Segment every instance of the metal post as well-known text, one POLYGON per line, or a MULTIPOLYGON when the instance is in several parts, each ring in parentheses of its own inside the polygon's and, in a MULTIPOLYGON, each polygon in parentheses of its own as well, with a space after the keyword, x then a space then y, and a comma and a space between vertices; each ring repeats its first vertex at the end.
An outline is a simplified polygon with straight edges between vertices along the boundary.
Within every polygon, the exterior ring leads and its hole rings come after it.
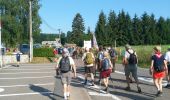
POLYGON ((3 63, 2 58, 2 48, 1 35, 1 30, 2 32, 1 27, 1 16, 2 10, 0 8, 0 68, 2 68, 2 61, 3 63))
POLYGON ((29 21, 30 31, 29 29, 30 35, 30 63, 32 61, 33 57, 33 43, 32 30, 32 5, 31 0, 29 0, 29 21))
POLYGON ((60 33, 61 29, 58 29, 59 33, 59 34, 60 46, 61 44, 61 35, 60 37, 61 34, 60 33))

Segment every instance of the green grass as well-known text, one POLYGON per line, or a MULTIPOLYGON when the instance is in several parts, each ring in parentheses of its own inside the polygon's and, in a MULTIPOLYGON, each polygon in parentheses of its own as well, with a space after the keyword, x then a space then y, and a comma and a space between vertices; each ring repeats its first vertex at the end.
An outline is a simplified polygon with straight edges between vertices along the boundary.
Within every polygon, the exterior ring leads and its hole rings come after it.
MULTIPOLYGON (((132 50, 133 48, 136 52, 138 57, 139 63, 138 62, 139 67, 147 68, 150 67, 151 59, 151 57, 153 53, 153 48, 157 45, 143 45, 139 46, 132 46, 132 50)), ((117 49, 116 49, 118 53, 119 56, 118 63, 121 63, 122 59, 122 53, 121 52, 126 49, 123 47, 117 47, 117 49)), ((162 54, 165 54, 167 50, 169 45, 161 45, 161 50, 162 54)))

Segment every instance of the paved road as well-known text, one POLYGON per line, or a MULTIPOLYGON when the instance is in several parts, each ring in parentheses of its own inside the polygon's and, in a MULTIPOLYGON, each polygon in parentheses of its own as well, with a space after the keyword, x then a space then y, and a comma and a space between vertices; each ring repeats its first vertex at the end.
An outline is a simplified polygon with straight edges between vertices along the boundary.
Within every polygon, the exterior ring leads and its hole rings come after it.
MULTIPOLYGON (((10 66, 6 68, 0 69, 0 100, 62 100, 63 97, 61 81, 56 77, 55 79, 54 63, 50 64, 22 64, 21 67, 10 66)), ((150 100, 154 99, 159 100, 169 100, 170 96, 169 93, 170 90, 165 88, 163 90, 164 92, 163 97, 156 98, 155 95, 157 91, 152 82, 151 77, 148 73, 148 70, 144 69, 139 69, 138 73, 139 73, 142 92, 141 94, 137 93, 136 85, 133 82, 131 86, 132 91, 129 92, 124 90, 125 86, 126 88, 125 78, 123 74, 123 66, 119 65, 116 65, 117 69, 116 73, 112 73, 112 81, 110 81, 109 90, 110 90, 109 94, 101 93, 103 92, 99 90, 104 87, 98 85, 98 84, 92 87, 90 86, 85 86, 81 84, 84 80, 83 71, 84 71, 83 66, 82 68, 83 64, 80 60, 75 60, 77 66, 78 72, 78 78, 73 80, 72 84, 72 88, 73 92, 71 96, 71 100, 150 100)))

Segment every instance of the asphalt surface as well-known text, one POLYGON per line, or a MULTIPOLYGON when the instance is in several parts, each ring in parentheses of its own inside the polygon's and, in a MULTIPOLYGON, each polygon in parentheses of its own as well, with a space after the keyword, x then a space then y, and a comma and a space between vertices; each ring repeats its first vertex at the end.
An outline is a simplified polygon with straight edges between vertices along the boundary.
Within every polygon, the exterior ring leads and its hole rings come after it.
MULTIPOLYGON (((4 68, 0 70, 0 100, 63 100, 63 94, 61 80, 60 82, 59 76, 55 78, 55 71, 54 69, 55 63, 50 63, 52 64, 21 64, 19 68, 13 65, 8 65, 4 68)), ((71 95, 70 100, 169 100, 170 96, 170 89, 164 88, 163 89, 163 96, 161 97, 156 97, 155 95, 157 91, 156 90, 155 86, 153 85, 151 75, 150 77, 149 72, 147 69, 143 69, 139 68, 138 71, 140 82, 140 86, 142 90, 142 93, 138 93, 137 90, 135 82, 131 84, 131 91, 125 91, 126 84, 123 67, 122 65, 118 64, 116 66, 117 71, 111 75, 111 79, 109 83, 109 93, 105 93, 101 90, 104 88, 102 84, 101 87, 97 82, 95 86, 91 86, 90 82, 85 87, 82 83, 84 82, 84 73, 83 64, 81 60, 75 60, 77 67, 78 77, 72 81, 71 85, 72 85, 71 89, 73 93, 71 93, 71 95)), ((96 78, 96 81, 98 81, 98 78, 96 78)))

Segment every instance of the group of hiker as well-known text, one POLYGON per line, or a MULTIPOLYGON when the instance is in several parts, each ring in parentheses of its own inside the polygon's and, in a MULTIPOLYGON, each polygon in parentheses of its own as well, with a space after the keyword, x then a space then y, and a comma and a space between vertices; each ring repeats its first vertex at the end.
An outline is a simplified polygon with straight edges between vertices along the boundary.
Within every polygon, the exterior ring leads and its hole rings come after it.
MULTIPOLYGON (((85 78, 84 85, 87 85, 88 81, 88 76, 92 77, 91 78, 91 82, 90 82, 92 86, 103 81, 105 88, 102 90, 106 92, 106 93, 109 92, 108 86, 109 82, 109 78, 111 77, 111 73, 113 73, 117 70, 115 64, 117 60, 117 53, 115 49, 116 48, 111 48, 107 49, 101 46, 98 50, 95 50, 98 52, 92 52, 94 51, 90 48, 85 48, 85 52, 82 56, 82 60, 84 63, 85 78), (96 72, 98 72, 98 81, 94 80, 96 79, 96 72)), ((156 96, 162 96, 162 81, 165 76, 167 76, 168 83, 166 87, 170 87, 170 72, 169 74, 170 68, 170 48, 169 46, 168 51, 164 56, 161 52, 161 47, 156 45, 153 49, 154 53, 151 58, 151 62, 150 73, 153 77, 154 83, 157 89, 157 93, 156 96)), ((67 48, 63 48, 62 56, 57 60, 56 70, 60 70, 61 76, 61 80, 63 84, 64 90, 64 99, 68 99, 70 95, 70 91, 71 73, 72 72, 74 73, 74 77, 76 77, 76 67, 73 58, 71 57, 67 48)), ((137 86, 137 90, 140 94, 142 91, 138 81, 137 68, 138 60, 137 53, 131 47, 129 44, 125 45, 125 51, 123 54, 122 64, 124 67, 125 74, 127 86, 124 90, 131 90, 130 85, 132 78, 133 77, 137 86)))

